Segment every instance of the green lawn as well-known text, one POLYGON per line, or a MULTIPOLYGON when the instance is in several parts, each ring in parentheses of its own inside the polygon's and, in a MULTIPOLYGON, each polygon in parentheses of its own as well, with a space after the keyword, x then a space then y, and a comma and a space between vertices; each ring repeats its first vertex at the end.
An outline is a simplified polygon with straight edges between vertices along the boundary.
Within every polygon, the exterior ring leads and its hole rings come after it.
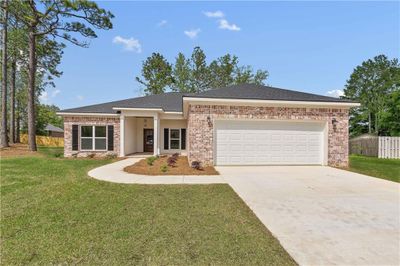
POLYGON ((367 175, 384 179, 397 182, 400 182, 400 160, 392 159, 381 159, 374 157, 370 157, 355 155, 350 155, 350 164, 348 170, 367 175))
POLYGON ((2 265, 17 264, 99 264, 113 265, 117 264, 176 265, 208 264, 219 265, 294 265, 295 263, 277 241, 228 185, 126 185, 103 182, 89 178, 86 174, 88 170, 108 162, 107 160, 54 158, 61 151, 56 149, 41 149, 45 156, 1 159, 1 261, 2 265))

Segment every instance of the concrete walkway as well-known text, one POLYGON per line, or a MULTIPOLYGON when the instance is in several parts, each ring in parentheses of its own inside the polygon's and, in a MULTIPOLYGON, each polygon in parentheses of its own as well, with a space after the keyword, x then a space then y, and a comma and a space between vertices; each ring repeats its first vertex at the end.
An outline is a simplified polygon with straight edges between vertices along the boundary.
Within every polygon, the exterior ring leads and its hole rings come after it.
POLYGON ((130 174, 122 170, 126 167, 133 164, 146 157, 135 157, 133 158, 129 158, 113 163, 102 166, 94 169, 88 172, 89 176, 94 178, 100 180, 118 183, 133 184, 204 184, 227 183, 221 175, 212 176, 208 175, 191 176, 177 175, 154 176, 130 174))

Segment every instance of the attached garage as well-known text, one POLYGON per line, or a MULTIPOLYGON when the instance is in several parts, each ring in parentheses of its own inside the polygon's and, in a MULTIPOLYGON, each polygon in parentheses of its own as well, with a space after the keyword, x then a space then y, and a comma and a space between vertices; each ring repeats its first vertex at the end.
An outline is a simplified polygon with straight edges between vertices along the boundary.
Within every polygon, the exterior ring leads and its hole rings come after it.
POLYGON ((214 146, 215 155, 214 160, 216 165, 317 165, 326 164, 325 130, 326 126, 325 122, 284 121, 224 120, 215 120, 214 137, 214 146))

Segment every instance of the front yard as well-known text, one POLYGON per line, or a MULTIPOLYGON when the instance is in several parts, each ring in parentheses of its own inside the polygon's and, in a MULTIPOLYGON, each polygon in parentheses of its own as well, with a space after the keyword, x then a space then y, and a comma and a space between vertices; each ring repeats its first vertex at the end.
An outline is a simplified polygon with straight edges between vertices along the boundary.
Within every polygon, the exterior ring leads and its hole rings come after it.
POLYGON ((171 264, 180 265, 203 264, 224 265, 294 265, 295 263, 277 241, 228 185, 122 185, 98 181, 87 177, 87 170, 109 162, 105 160, 83 159, 65 159, 57 158, 59 151, 46 148, 44 155, 1 159, 1 261, 3 265, 12 264, 141 264, 159 265, 171 264))
POLYGON ((375 157, 371 157, 356 155, 350 155, 350 164, 348 170, 359 173, 371 176, 388 180, 396 182, 400 182, 400 159, 380 159, 375 157))

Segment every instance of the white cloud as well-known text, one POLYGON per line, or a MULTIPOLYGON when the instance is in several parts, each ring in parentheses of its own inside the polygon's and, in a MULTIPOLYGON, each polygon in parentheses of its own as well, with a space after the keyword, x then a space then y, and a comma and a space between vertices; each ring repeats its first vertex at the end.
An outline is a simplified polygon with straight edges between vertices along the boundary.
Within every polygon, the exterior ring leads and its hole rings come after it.
POLYGON ((39 97, 40 102, 43 104, 51 104, 53 99, 60 93, 61 93, 61 90, 57 89, 53 89, 53 90, 49 92, 50 91, 43 91, 39 97))
POLYGON ((188 36, 191 39, 195 39, 197 37, 201 30, 199 28, 197 29, 193 29, 185 31, 184 30, 184 34, 188 36))
POLYGON ((118 44, 122 44, 125 50, 134 52, 141 53, 142 49, 141 50, 141 45, 139 41, 140 40, 135 39, 132 37, 128 39, 124 38, 120 36, 116 36, 113 40, 113 43, 118 44))
POLYGON ((76 98, 77 100, 82 101, 84 98, 85 97, 81 95, 77 95, 76 98))
POLYGON ((46 104, 49 102, 49 96, 47 91, 43 91, 39 97, 39 99, 41 103, 46 104))
POLYGON ((62 90, 56 89, 53 91, 52 90, 51 97, 53 98, 57 96, 61 91, 62 90))
POLYGON ((223 12, 221 11, 217 11, 213 12, 207 11, 208 12, 203 12, 205 16, 212 18, 221 18, 225 16, 223 12))
POLYGON ((158 27, 162 27, 166 25, 168 22, 167 20, 161 20, 157 25, 158 27))
POLYGON ((225 19, 221 19, 217 22, 219 22, 219 27, 220 29, 224 29, 234 31, 240 31, 241 29, 241 28, 237 26, 238 25, 231 23, 233 24, 229 24, 229 22, 225 19))
POLYGON ((343 90, 335 89, 337 90, 332 90, 327 92, 326 94, 329 96, 339 98, 339 97, 344 95, 344 91, 343 90))

